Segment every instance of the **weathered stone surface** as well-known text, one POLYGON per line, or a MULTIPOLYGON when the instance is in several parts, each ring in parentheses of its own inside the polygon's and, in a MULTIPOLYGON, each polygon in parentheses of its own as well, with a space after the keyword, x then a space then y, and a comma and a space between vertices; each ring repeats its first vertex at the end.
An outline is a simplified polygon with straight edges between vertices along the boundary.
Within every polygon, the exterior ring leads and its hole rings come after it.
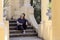
POLYGON ((43 40, 37 37, 17 37, 15 38, 10 38, 10 40, 43 40))

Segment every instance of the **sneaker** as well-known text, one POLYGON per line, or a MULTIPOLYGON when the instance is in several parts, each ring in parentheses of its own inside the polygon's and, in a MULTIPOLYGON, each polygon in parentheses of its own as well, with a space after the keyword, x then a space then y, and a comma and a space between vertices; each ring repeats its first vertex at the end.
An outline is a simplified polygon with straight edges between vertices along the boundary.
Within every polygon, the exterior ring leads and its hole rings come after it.
POLYGON ((25 34, 26 33, 24 29, 23 34, 25 34))

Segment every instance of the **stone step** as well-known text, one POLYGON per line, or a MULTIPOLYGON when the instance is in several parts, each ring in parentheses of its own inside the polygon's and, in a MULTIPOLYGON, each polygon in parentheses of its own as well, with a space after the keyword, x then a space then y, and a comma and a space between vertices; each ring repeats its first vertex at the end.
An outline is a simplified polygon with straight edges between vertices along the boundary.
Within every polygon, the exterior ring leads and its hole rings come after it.
MULTIPOLYGON (((9 23, 9 26, 17 26, 17 23, 9 23)), ((28 25, 26 26, 30 26, 32 25, 28 25)))
POLYGON ((26 34, 20 33, 10 33, 10 37, 16 37, 27 36, 37 36, 37 33, 24 33, 26 34))
MULTIPOLYGON (((20 33, 22 31, 20 30, 10 30, 10 33, 20 33)), ((37 32, 33 29, 26 29, 28 30, 24 30, 27 32, 37 32)))
POLYGON ((42 40, 42 38, 40 38, 37 36, 31 36, 33 37, 27 36, 29 37, 11 37, 10 40, 42 40))
POLYGON ((16 23, 17 21, 16 20, 14 21, 15 20, 10 20, 9 23, 16 23))
POLYGON ((9 23, 10 25, 13 24, 18 24, 16 23, 9 23))
MULTIPOLYGON (((18 26, 16 26, 9 26, 9 28, 14 28, 18 26)), ((32 26, 28 26, 26 27, 33 28, 33 26, 32 26)))
POLYGON ((17 24, 16 23, 12 23, 10 24, 9 22, 9 26, 17 26, 17 24))
MULTIPOLYGON (((10 20, 9 22, 9 26, 17 26, 17 21, 15 20, 10 20)), ((31 26, 30 23, 29 25, 31 26)))
MULTIPOLYGON (((14 22, 10 23, 8 24, 10 25, 17 25, 17 23, 12 23, 14 22)), ((31 26, 31 25, 30 24, 30 26, 31 26)))
POLYGON ((8 21, 16 21, 18 19, 11 19, 8 21))
MULTIPOLYGON (((9 29, 12 30, 16 29, 18 27, 16 26, 10 26, 9 29)), ((33 27, 27 27, 27 29, 33 29, 33 27)))

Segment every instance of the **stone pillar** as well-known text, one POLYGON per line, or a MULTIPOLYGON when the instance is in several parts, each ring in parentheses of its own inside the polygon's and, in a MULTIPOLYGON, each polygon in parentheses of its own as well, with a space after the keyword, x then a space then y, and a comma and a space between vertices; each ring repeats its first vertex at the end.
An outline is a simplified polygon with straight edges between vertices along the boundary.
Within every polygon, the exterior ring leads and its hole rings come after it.
POLYGON ((3 3, 2 2, 5 0, 0 0, 0 5, 1 3, 0 7, 0 26, 1 28, 4 24, 3 17, 3 4, 2 6, 3 3))
POLYGON ((3 5, 2 4, 3 0, 0 0, 0 40, 7 40, 6 36, 5 38, 5 33, 6 33, 8 32, 4 29, 6 28, 4 21, 6 21, 2 19, 4 19, 3 16, 3 5))
POLYGON ((51 40, 52 35, 51 37, 50 34, 51 36, 51 29, 52 31, 51 27, 52 27, 51 23, 52 25, 51 20, 48 20, 48 16, 45 14, 49 11, 47 10, 48 8, 49 0, 41 0, 41 5, 42 3, 41 10, 42 8, 41 14, 42 18, 41 27, 38 29, 42 29, 40 31, 40 36, 44 38, 44 40, 51 40))
MULTIPOLYGON (((0 4, 0 23, 3 22, 3 9, 2 4, 1 6, 0 4)), ((2 3, 2 0, 0 2, 1 5, 2 3)))
POLYGON ((48 21, 47 14, 46 16, 48 5, 48 0, 41 0, 42 7, 40 8, 42 9, 41 14, 42 19, 40 20, 42 20, 41 23, 41 31, 40 34, 41 32, 41 37, 42 37, 46 40, 48 35, 47 30, 46 22, 48 21), (46 36, 46 34, 47 34, 47 35, 46 36))

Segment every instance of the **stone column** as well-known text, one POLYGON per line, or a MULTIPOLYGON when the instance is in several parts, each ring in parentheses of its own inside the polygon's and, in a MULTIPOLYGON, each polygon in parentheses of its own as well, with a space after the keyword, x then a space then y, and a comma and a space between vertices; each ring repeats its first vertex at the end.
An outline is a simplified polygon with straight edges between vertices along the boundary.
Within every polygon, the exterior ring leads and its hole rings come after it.
POLYGON ((42 3, 41 10, 42 8, 41 14, 42 18, 41 27, 39 28, 40 30, 40 37, 43 37, 44 39, 45 40, 50 40, 51 38, 49 37, 53 37, 49 35, 51 35, 51 29, 52 31, 51 26, 52 28, 51 23, 51 22, 52 21, 48 20, 48 16, 45 14, 49 11, 47 10, 48 8, 49 0, 41 0, 41 5, 42 3))
POLYGON ((2 4, 2 0, 0 2, 1 6, 0 4, 0 23, 4 22, 3 21, 3 9, 2 4))
POLYGON ((0 40, 7 40, 5 36, 5 32, 6 34, 7 32, 5 28, 6 28, 4 21, 6 20, 3 21, 4 17, 3 19, 3 5, 2 4, 3 0, 0 0, 0 40))

